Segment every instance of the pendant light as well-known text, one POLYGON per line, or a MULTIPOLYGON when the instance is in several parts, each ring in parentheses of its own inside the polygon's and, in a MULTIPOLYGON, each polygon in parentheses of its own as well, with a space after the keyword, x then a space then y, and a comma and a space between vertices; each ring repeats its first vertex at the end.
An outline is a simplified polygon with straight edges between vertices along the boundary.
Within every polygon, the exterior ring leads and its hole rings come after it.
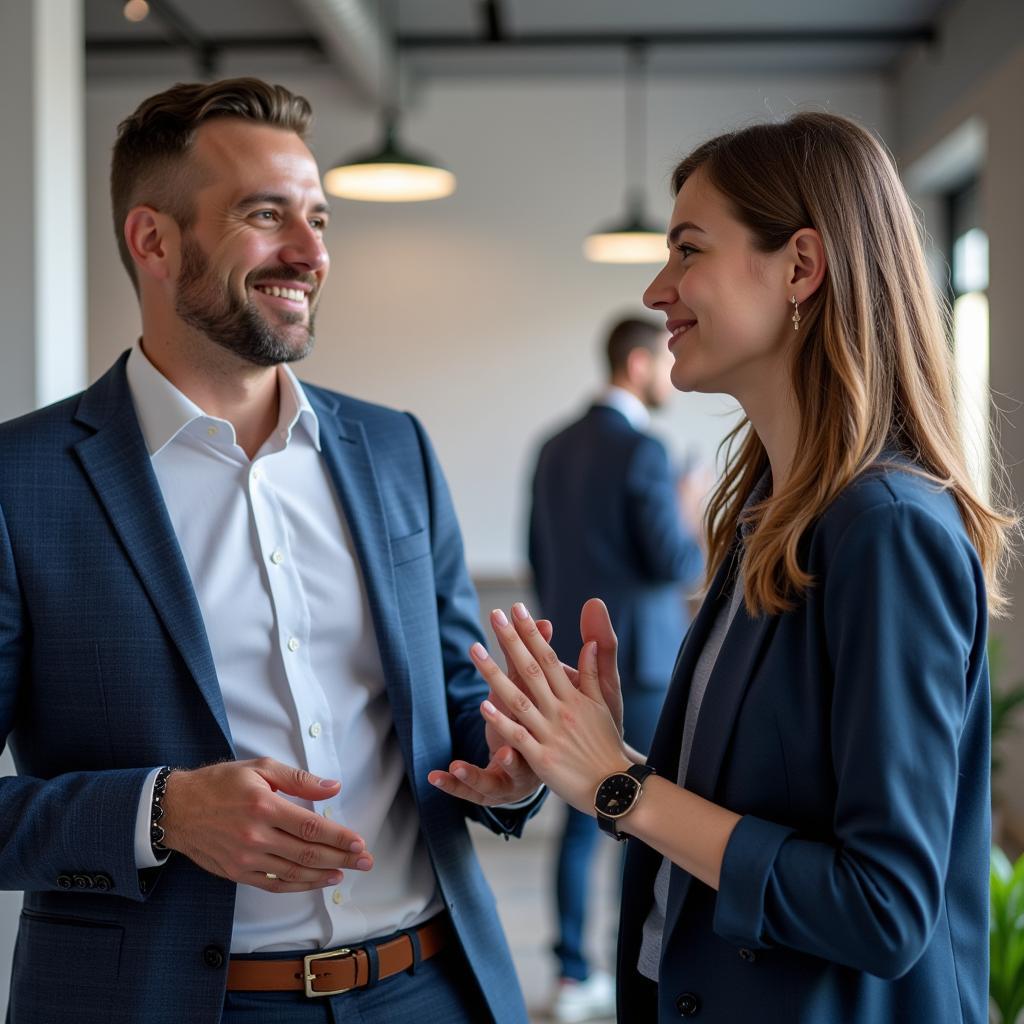
POLYGON ((600 228, 586 238, 583 244, 584 255, 592 262, 611 263, 663 263, 666 258, 665 232, 651 223, 646 216, 644 197, 646 134, 646 95, 643 77, 646 54, 643 44, 637 43, 629 48, 626 74, 625 125, 624 137, 626 153, 626 213, 624 218, 600 228))
MULTIPOLYGON (((413 202, 443 198, 452 194, 456 186, 455 176, 448 170, 427 157, 409 152, 398 140, 398 107, 399 79, 396 48, 392 83, 382 83, 382 91, 395 99, 382 105, 382 140, 376 148, 339 161, 324 175, 324 188, 332 195, 355 200, 378 202, 413 202)), ((382 50, 386 48, 383 20, 381 20, 382 50)), ((382 53, 381 68, 387 68, 386 54, 382 53)))

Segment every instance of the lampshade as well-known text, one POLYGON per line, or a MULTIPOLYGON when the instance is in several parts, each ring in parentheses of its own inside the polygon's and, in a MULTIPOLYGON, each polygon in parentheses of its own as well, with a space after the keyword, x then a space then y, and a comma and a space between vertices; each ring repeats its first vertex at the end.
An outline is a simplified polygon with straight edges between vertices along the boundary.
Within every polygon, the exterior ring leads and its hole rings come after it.
POLYGON ((438 199, 451 195, 456 187, 455 175, 427 158, 411 154, 396 141, 397 130, 394 115, 385 119, 383 144, 375 150, 356 155, 341 161, 324 175, 324 187, 332 195, 355 200, 378 202, 408 202, 438 199))
POLYGON ((601 228, 586 237, 583 244, 583 251, 586 258, 592 262, 645 264, 665 262, 667 255, 665 232, 648 222, 644 215, 641 196, 633 195, 628 203, 629 211, 623 220, 601 228))

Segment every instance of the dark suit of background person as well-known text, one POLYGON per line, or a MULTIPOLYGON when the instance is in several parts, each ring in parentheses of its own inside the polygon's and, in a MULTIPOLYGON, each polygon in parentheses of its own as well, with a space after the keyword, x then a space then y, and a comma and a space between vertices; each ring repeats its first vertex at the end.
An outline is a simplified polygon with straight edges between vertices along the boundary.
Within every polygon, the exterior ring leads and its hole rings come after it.
MULTIPOLYGON (((910 472, 868 473, 845 490, 801 542, 802 562, 816 583, 788 614, 750 618, 741 602, 714 666, 696 724, 685 788, 741 815, 726 849, 718 892, 672 865, 657 989, 637 972, 637 956, 661 855, 640 842, 628 843, 620 925, 618 991, 620 1020, 671 1022, 687 1016, 720 1024, 754 1020, 777 1024, 798 1020, 838 1024, 987 1024, 988 933, 990 700, 986 655, 987 615, 983 570, 951 496, 910 472)), ((690 682, 713 623, 732 589, 733 558, 720 569, 684 644, 647 761, 660 775, 676 779, 690 682)))
MULTIPOLYGON (((704 561, 695 533, 697 523, 684 521, 668 456, 662 443, 644 431, 650 408, 660 407, 672 391, 667 369, 671 361, 662 327, 643 320, 626 319, 613 326, 606 343, 612 387, 582 417, 548 440, 541 449, 533 479, 529 539, 529 558, 542 613, 554 623, 553 647, 563 661, 575 666, 580 648, 579 617, 582 605, 592 596, 604 599, 617 634, 627 742, 642 751, 648 748, 679 644, 688 622, 684 588, 698 583, 704 561)), ((597 835, 595 820, 568 807, 558 861, 557 894, 560 934, 557 950, 563 978, 585 980, 589 972, 582 946, 587 876, 597 835)))
MULTIPOLYGON (((20 774, 0 781, 0 884, 26 892, 13 966, 10 1010, 12 1022, 97 1022, 212 1022, 220 1020, 236 886, 177 855, 153 871, 137 872, 133 847, 136 809, 143 780, 156 764, 192 766, 235 757, 204 625, 129 396, 123 359, 82 395, 0 426, 0 724, 20 774)), ((476 597, 463 562, 460 534, 442 475, 423 430, 412 417, 306 384, 307 395, 320 420, 323 451, 359 556, 401 749, 440 889, 465 954, 496 1021, 526 1021, 507 946, 496 921, 494 902, 474 856, 463 816, 467 812, 498 832, 520 833, 528 811, 492 813, 450 798, 426 782, 427 771, 458 756, 478 765, 488 761, 478 704, 488 692, 465 653, 479 637, 476 597)))

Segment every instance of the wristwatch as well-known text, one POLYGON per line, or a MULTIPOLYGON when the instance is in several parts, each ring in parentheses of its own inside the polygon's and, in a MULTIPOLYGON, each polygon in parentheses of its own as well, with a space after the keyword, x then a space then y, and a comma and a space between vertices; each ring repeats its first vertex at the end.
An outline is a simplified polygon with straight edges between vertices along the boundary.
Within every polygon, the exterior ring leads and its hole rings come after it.
POLYGON ((624 841, 629 837, 618 831, 617 822, 635 807, 642 793, 644 780, 655 771, 648 765, 634 764, 624 771, 611 773, 600 783, 595 794, 594 805, 598 824, 601 829, 619 841, 624 841))

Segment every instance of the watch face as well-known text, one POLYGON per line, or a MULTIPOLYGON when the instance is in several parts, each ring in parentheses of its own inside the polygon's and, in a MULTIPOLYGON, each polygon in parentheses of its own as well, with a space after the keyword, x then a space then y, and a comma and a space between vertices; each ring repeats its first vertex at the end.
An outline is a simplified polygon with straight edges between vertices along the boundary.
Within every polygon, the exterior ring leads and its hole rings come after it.
POLYGON ((599 787, 595 797, 595 807, 600 813, 613 818, 618 817, 628 812, 632 806, 640 789, 640 785, 631 775, 620 773, 607 777, 599 787))

